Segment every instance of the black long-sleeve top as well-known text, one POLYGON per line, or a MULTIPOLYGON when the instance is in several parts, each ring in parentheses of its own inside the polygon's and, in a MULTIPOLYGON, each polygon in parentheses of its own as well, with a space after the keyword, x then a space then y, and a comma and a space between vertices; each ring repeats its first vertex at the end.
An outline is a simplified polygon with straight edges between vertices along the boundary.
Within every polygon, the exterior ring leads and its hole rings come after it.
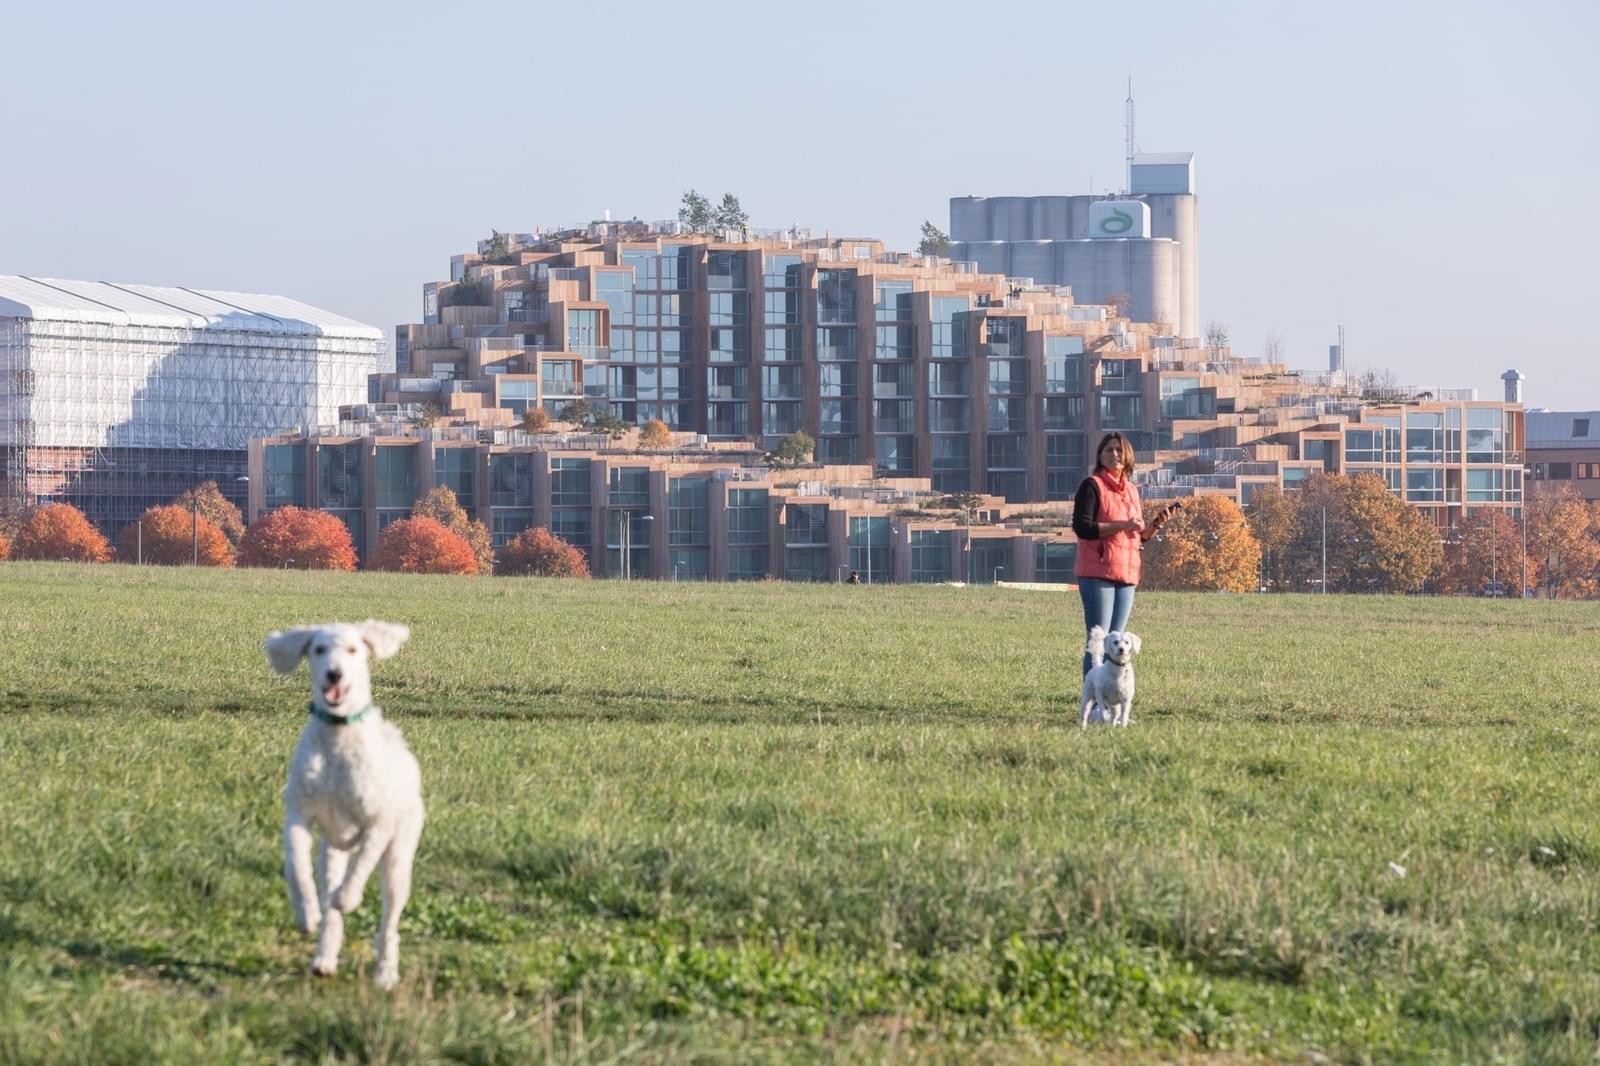
POLYGON ((1075 536, 1080 540, 1096 540, 1101 538, 1096 517, 1099 507, 1099 492, 1095 477, 1091 476, 1081 482, 1075 495, 1071 526, 1075 536))

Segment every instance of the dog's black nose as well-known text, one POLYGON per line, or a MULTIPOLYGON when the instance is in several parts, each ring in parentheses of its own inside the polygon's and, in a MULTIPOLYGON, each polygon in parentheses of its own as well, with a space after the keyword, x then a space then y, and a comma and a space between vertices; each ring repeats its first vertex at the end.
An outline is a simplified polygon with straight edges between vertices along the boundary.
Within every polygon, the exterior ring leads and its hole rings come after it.
POLYGON ((342 671, 336 668, 331 668, 326 673, 326 679, 330 684, 334 684, 338 683, 342 676, 342 671))

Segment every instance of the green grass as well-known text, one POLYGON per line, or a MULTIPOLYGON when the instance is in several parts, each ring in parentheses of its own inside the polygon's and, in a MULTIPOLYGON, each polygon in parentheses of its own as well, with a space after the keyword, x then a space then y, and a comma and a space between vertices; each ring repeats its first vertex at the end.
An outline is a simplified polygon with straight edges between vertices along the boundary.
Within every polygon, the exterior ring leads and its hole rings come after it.
POLYGON ((980 588, 636 584, 5 564, 0 577, 0 1062, 387 1062, 945 1060, 1295 1059, 1310 1050, 1348 1061, 1589 1061, 1600 1041, 1599 773, 1600 607, 1590 604, 1385 598, 1140 595, 1134 627, 1145 639, 1132 730, 1080 732, 1072 721, 1082 626, 1076 597, 980 588), (375 692, 421 759, 430 814, 402 932, 402 988, 383 997, 368 982, 375 893, 354 917, 343 970, 330 982, 306 976, 312 946, 293 931, 278 865, 281 778, 304 715, 307 681, 271 676, 259 646, 266 631, 294 623, 370 616, 411 623, 414 640, 377 670, 375 692))

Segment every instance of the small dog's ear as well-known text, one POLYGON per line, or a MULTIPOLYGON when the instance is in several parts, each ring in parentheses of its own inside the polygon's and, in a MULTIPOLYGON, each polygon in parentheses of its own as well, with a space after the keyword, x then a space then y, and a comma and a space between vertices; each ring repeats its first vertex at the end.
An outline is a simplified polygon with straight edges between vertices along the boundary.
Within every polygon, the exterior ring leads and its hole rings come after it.
POLYGON ((369 619, 357 627, 375 659, 385 659, 397 653, 401 645, 409 639, 410 633, 409 628, 402 624, 390 623, 369 619))
POLYGON ((1130 649, 1133 654, 1138 654, 1141 650, 1141 639, 1135 634, 1130 632, 1125 634, 1130 643, 1130 649))
POLYGON ((264 646, 271 667, 279 674, 289 674, 294 672, 299 662, 308 651, 315 628, 309 627, 296 627, 286 631, 275 631, 269 634, 265 641, 264 646))

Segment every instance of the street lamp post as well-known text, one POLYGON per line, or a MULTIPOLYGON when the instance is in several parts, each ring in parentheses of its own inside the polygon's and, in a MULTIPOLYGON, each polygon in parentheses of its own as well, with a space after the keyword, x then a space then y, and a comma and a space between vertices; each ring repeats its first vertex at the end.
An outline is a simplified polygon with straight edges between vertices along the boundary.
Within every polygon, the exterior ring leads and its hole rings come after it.
POLYGON ((993 569, 992 582, 994 584, 998 584, 999 576, 1005 569, 1003 566, 998 566, 993 569))

